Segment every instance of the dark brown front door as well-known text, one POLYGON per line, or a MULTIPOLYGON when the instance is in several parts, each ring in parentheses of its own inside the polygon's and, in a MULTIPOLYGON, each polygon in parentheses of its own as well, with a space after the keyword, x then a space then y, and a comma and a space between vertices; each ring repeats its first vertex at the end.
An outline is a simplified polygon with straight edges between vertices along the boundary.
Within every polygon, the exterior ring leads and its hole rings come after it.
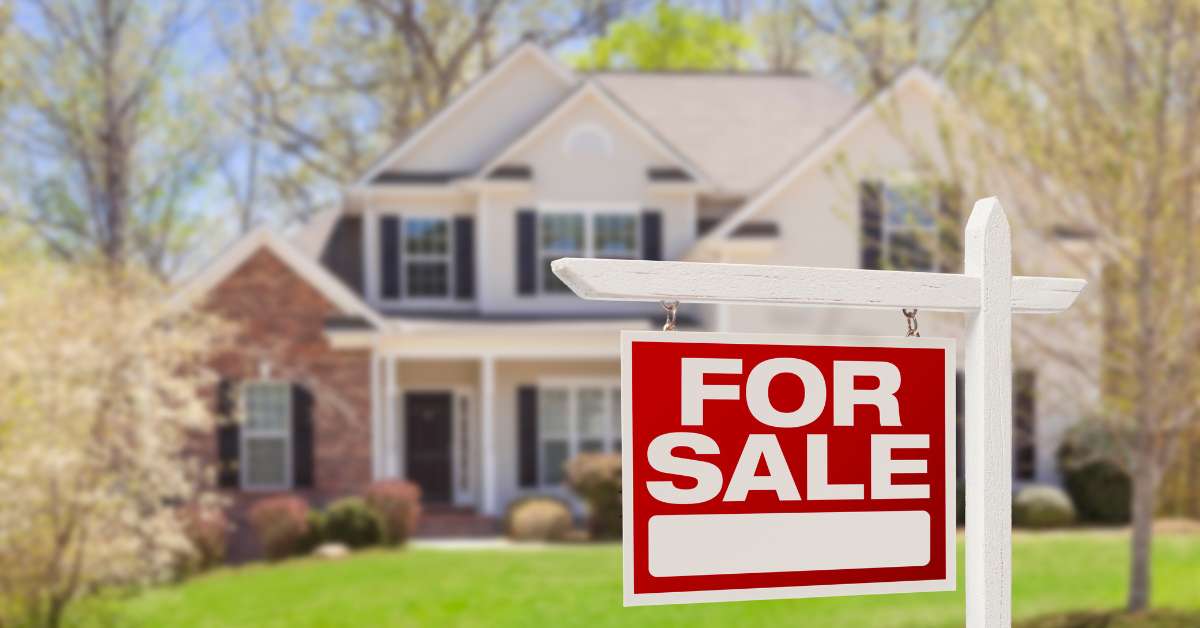
POLYGON ((448 393, 406 393, 405 398, 405 454, 407 478, 420 486, 424 502, 450 502, 452 462, 451 452, 452 395, 448 393))

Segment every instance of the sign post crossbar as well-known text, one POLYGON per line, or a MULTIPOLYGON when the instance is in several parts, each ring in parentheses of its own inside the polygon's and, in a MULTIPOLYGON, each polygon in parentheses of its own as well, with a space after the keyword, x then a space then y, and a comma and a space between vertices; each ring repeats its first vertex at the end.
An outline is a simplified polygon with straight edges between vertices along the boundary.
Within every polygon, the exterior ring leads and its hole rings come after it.
POLYGON ((966 226, 964 274, 726 264, 565 258, 552 263, 553 272, 583 299, 867 308, 912 308, 967 313, 965 377, 966 411, 965 459, 966 475, 966 623, 969 628, 1003 628, 1011 625, 1011 371, 1011 317, 1013 313, 1054 313, 1068 310, 1087 283, 1079 278, 1013 277, 1011 270, 1011 233, 1001 202, 992 197, 976 201, 966 226))

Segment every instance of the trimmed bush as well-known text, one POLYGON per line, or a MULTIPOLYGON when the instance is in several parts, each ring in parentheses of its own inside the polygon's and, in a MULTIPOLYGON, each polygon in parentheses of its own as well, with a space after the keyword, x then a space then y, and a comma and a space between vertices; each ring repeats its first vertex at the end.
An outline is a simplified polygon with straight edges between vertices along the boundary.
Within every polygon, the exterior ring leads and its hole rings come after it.
POLYGON ((1081 521, 1103 524, 1122 524, 1130 522, 1132 486, 1129 476, 1115 461, 1116 451, 1112 436, 1094 421, 1085 420, 1068 431, 1057 453, 1057 460, 1064 487, 1071 498, 1081 521))
POLYGON ((322 536, 324 541, 341 543, 351 548, 359 548, 379 544, 382 539, 383 524, 379 515, 367 505, 366 501, 360 497, 345 497, 332 502, 326 509, 323 517, 322 536))
POLYGON ((309 506, 301 497, 287 495, 264 498, 252 506, 249 512, 250 524, 267 558, 272 560, 276 560, 306 552, 305 542, 309 534, 309 506))
POLYGON ((192 553, 181 560, 180 569, 183 575, 195 573, 220 565, 225 560, 227 548, 227 536, 231 526, 223 510, 214 506, 203 506, 199 504, 192 504, 180 509, 179 515, 184 531, 193 549, 192 553))
POLYGON ((308 527, 306 533, 300 542, 298 553, 309 554, 325 541, 324 532, 324 526, 325 517, 320 511, 314 510, 310 510, 307 517, 308 527))
POLYGON ((560 541, 569 537, 573 526, 572 516, 568 505, 560 499, 544 496, 534 496, 516 500, 510 505, 505 518, 506 533, 511 539, 521 541, 560 541))
POLYGON ((1056 487, 1033 485, 1021 489, 1014 500, 1012 511, 1014 525, 1019 527, 1038 528, 1051 528, 1067 526, 1075 522, 1075 510, 1067 494, 1056 487))
POLYGON ((364 497, 367 504, 379 517, 382 523, 382 540, 386 545, 403 545, 417 528, 421 511, 420 501, 421 493, 420 488, 414 483, 401 480, 384 480, 372 483, 367 489, 364 497))
POLYGON ((609 539, 620 538, 622 533, 621 518, 622 513, 621 492, 621 459, 619 454, 584 453, 577 456, 568 463, 566 470, 567 482, 571 489, 587 503, 589 531, 593 539, 609 539))

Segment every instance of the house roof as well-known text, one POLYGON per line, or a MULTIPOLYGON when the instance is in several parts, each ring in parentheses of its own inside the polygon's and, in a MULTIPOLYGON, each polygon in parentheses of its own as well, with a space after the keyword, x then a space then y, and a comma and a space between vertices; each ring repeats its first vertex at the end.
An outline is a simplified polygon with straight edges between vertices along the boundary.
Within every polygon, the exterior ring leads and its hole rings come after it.
POLYGON ((591 77, 633 113, 694 163, 722 190, 746 193, 760 189, 777 177, 824 133, 841 121, 856 105, 856 97, 826 81, 795 74, 681 72, 600 72, 591 77))

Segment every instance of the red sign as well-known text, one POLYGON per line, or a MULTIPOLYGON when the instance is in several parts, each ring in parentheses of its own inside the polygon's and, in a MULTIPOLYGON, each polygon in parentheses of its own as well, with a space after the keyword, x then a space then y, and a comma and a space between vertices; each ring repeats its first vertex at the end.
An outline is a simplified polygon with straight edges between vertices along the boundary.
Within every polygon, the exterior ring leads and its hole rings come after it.
POLYGON ((622 336, 622 411, 625 604, 631 605, 955 590, 954 384, 954 343, 950 338, 849 338, 674 332, 625 332, 622 336))

